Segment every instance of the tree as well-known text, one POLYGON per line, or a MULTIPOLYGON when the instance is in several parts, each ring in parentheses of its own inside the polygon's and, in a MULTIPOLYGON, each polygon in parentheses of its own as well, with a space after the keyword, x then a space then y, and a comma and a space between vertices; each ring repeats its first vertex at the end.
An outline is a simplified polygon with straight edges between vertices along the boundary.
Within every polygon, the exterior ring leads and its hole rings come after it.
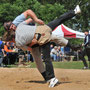
POLYGON ((75 6, 79 4, 81 8, 82 12, 81 14, 77 16, 73 19, 66 22, 65 24, 70 27, 73 28, 73 25, 75 29, 81 31, 83 31, 87 29, 88 30, 90 30, 90 11, 89 13, 90 9, 90 0, 76 0, 78 1, 74 0, 37 0, 43 4, 49 3, 50 4, 54 5, 56 3, 60 4, 64 6, 64 9, 68 10, 67 11, 72 9, 72 11, 75 7, 75 6))
MULTIPOLYGON (((5 22, 9 21, 13 21, 14 18, 23 12, 28 9, 32 9, 36 14, 38 17, 39 18, 45 21, 45 23, 47 23, 52 20, 56 18, 56 15, 58 17, 59 16, 63 13, 65 12, 64 6, 56 3, 54 5, 50 4, 43 5, 36 0, 24 0, 26 1, 22 0, 15 0, 11 2, 11 0, 7 0, 5 1, 1 0, 2 4, 0 4, 0 31, 4 31, 3 24, 5 22)), ((1 32, 0 35, 2 34, 1 32)))
MULTIPOLYGON (((77 0, 79 1, 73 0, 0 0, 0 32, 3 31, 4 31, 3 24, 3 23, 7 21, 11 21, 18 15, 24 11, 28 9, 32 9, 36 14, 38 17, 39 18, 45 21, 45 23, 47 23, 52 20, 58 17, 65 12, 72 9, 73 10, 77 4, 79 4, 81 8, 82 12, 81 14, 75 17, 71 20, 68 21, 63 24, 65 24, 69 27, 79 31, 90 30, 90 11, 89 13, 90 7, 90 0, 77 0)), ((2 34, 1 32, 0 35, 2 34)))

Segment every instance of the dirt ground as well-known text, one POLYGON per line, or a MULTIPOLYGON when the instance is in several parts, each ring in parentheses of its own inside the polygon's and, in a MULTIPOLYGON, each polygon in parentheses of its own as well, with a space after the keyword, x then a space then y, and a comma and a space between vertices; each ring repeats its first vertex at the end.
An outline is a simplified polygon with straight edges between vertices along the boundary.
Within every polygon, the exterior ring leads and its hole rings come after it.
POLYGON ((42 77, 38 71, 38 70, 34 68, 35 69, 31 68, 0 68, 0 90, 90 90, 90 70, 83 70, 67 69, 55 69, 55 74, 58 79, 59 79, 60 83, 61 84, 59 84, 55 87, 54 88, 50 88, 48 87, 48 83, 46 83, 44 82, 42 77))

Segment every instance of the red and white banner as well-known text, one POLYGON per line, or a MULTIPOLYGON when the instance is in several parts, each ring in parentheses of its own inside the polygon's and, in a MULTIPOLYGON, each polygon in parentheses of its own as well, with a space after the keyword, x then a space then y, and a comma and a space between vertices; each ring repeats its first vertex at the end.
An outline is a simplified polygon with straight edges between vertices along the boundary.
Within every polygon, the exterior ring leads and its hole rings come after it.
POLYGON ((85 34, 82 32, 77 31, 73 30, 62 24, 60 25, 57 27, 56 26, 56 30, 55 28, 52 33, 61 37, 70 38, 85 38, 85 34))

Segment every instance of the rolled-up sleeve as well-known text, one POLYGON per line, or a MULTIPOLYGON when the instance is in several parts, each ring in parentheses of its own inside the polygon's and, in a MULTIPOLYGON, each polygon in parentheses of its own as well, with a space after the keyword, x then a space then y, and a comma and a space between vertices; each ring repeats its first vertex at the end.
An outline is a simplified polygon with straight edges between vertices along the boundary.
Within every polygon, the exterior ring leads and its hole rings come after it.
POLYGON ((12 23, 16 26, 17 26, 22 22, 26 20, 26 19, 23 13, 21 14, 14 19, 12 23))

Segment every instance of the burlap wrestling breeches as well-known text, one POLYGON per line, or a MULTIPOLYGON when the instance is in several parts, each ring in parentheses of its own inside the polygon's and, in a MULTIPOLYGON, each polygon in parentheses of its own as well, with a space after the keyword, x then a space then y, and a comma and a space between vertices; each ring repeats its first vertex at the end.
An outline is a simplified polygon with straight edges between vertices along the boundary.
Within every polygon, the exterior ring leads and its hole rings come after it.
POLYGON ((45 44, 51 40, 51 36, 52 32, 51 28, 46 25, 39 25, 41 26, 37 26, 35 34, 36 33, 42 34, 41 35, 41 36, 38 41, 38 44, 41 45, 45 44))

